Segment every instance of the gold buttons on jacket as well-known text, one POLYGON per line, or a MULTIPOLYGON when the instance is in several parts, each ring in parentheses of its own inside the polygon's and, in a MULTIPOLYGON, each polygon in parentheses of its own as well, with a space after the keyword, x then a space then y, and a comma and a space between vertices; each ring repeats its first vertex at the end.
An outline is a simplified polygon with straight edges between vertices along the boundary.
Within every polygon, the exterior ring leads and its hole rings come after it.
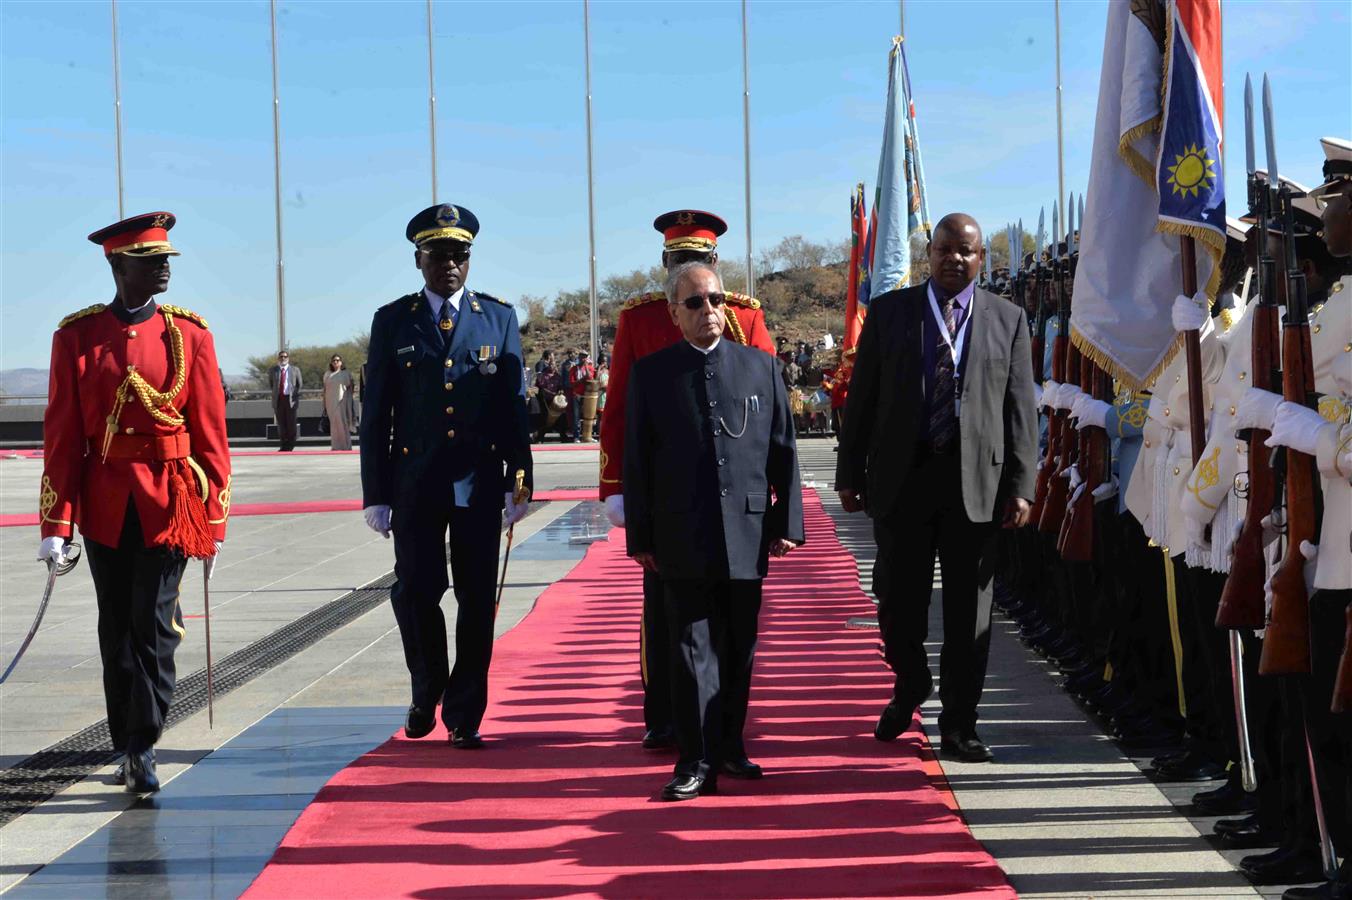
POLYGON ((455 429, 451 429, 447 431, 447 437, 453 439, 455 436, 455 429))
POLYGON ((1312 329, 1313 333, 1317 334, 1323 329, 1321 324, 1315 324, 1312 329))
POLYGON ((1236 406, 1229 406, 1229 415, 1236 415, 1236 410, 1237 412, 1236 406))
POLYGON ((414 366, 413 365, 412 361, 406 361, 406 368, 411 368, 414 366))
POLYGON ((448 406, 444 409, 447 415, 452 415, 454 412, 454 406, 448 406))
POLYGON ((1176 477, 1177 476, 1179 475, 1181 470, 1178 466, 1173 469, 1173 473, 1176 477))
POLYGON ((137 332, 134 328, 128 331, 128 337, 133 339, 137 337, 137 332))
POLYGON ((445 368, 450 368, 453 366, 453 362, 450 360, 446 360, 444 363, 445 368))
POLYGON ((1145 448, 1149 448, 1152 446, 1151 441, 1147 439, 1147 440, 1144 441, 1144 446, 1145 448))
POLYGON ((402 448, 402 453, 403 455, 407 455, 409 454, 409 450, 406 446, 402 448))
POLYGON ((454 385, 451 381, 444 384, 444 388, 447 392, 453 390, 454 385))
POLYGON ((1238 377, 1240 381, 1242 381, 1246 379, 1247 372, 1241 372, 1238 377))
POLYGON ((1163 412, 1165 417, 1169 417, 1170 415, 1170 409, 1166 407, 1163 412))
POLYGON ((125 434, 131 435, 135 433, 134 427, 129 426, 125 428, 125 434))

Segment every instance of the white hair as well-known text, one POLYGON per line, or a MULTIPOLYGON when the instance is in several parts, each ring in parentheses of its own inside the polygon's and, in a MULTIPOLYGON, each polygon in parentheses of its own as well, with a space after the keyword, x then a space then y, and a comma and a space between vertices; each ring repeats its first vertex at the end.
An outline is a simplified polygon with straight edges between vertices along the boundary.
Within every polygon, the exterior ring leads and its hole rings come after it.
POLYGON ((723 292, 723 285, 721 277, 716 266, 705 261, 689 261, 679 264, 668 271, 664 284, 664 290, 668 303, 672 305, 680 302, 676 296, 676 290, 687 275, 696 271, 706 271, 713 275, 717 283, 719 292, 723 292))

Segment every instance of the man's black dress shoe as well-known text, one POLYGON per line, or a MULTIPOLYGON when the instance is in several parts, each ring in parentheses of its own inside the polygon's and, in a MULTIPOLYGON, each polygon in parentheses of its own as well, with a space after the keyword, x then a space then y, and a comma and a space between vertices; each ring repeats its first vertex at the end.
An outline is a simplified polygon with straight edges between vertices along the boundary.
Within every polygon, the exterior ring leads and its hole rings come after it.
POLYGON ((915 710, 923 704, 933 693, 932 683, 921 696, 906 698, 899 698, 895 695, 883 711, 875 728, 874 735, 877 740, 885 742, 893 741, 911 726, 915 710))
POLYGON ((1225 769, 1220 765, 1195 754, 1187 753, 1182 759, 1161 766, 1155 771, 1156 780, 1164 782, 1200 782, 1224 777, 1225 769))
POLYGON ((434 710, 425 710, 415 705, 411 705, 408 710, 404 730, 406 737, 412 739, 422 738, 431 732, 435 726, 434 710))
POLYGON ((138 753, 128 753, 125 764, 125 788, 127 792, 139 794, 148 794, 158 792, 160 788, 160 783, 157 777, 154 750, 146 750, 138 753))
POLYGON ((1291 887, 1285 890, 1282 895, 1282 900, 1349 900, 1352 896, 1352 885, 1342 884, 1336 881, 1327 881, 1317 885, 1291 887))
POLYGON ((722 773, 733 778, 748 780, 759 779, 763 777, 763 771, 761 766, 744 757, 739 759, 732 759, 724 760, 721 765, 722 773))
POLYGON ((1230 849, 1252 849, 1268 847, 1276 847, 1281 841, 1283 836, 1281 832, 1263 828, 1255 821, 1248 824, 1231 828, 1220 835, 1220 841, 1223 847, 1230 849))
POLYGON ((1240 785, 1233 782, 1228 782, 1220 787, 1213 790, 1199 792, 1192 797, 1192 805, 1201 814, 1211 816, 1234 815, 1252 811, 1257 808, 1257 796, 1244 791, 1240 785))
POLYGON ((125 756, 124 761, 118 764, 112 776, 112 784, 119 785, 125 785, 126 771, 125 756))
POLYGON ((646 749, 665 749, 675 745, 675 736, 674 727, 667 726, 662 728, 647 729, 642 739, 642 746, 646 749))
POLYGON ((456 728, 451 731, 450 738, 452 746, 458 749, 478 749, 483 747, 484 741, 478 731, 461 728, 456 728))
POLYGON ((1324 875, 1317 851, 1312 849, 1281 847, 1270 853, 1245 857, 1239 864, 1240 871, 1255 884, 1300 884, 1324 881, 1324 875))
POLYGON ((980 740, 974 731, 966 732, 952 732, 943 734, 941 738, 941 752, 945 755, 966 762, 987 762, 993 760, 993 754, 989 747, 980 740))
POLYGON ((1214 833, 1222 836, 1228 833, 1258 825, 1257 813, 1251 813, 1242 817, 1219 819, 1213 826, 1214 833))
POLYGON ((717 792, 716 779, 699 775, 677 774, 662 788, 661 799, 665 801, 677 801, 694 799, 702 794, 713 794, 717 792))

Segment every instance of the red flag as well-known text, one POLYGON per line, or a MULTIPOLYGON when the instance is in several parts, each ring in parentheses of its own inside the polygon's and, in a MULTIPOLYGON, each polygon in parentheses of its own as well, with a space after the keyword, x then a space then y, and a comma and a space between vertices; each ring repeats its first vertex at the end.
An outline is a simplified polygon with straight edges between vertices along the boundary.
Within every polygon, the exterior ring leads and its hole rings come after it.
POLYGON ((843 353, 850 351, 857 343, 867 309, 859 303, 860 281, 866 261, 865 253, 868 225, 865 209, 864 186, 861 182, 851 197, 851 250, 846 303, 843 353))

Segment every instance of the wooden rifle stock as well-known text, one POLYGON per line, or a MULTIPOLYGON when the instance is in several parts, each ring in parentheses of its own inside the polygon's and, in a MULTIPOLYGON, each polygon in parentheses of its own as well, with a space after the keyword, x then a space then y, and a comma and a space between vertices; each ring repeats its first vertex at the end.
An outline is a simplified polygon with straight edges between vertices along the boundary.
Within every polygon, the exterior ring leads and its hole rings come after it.
MULTIPOLYGON (((1042 510, 1038 523, 1040 532, 1058 537, 1065 517, 1069 491, 1068 469, 1077 462, 1078 450, 1078 436, 1066 410, 1056 410, 1055 417, 1058 423, 1060 465, 1050 476, 1042 510)), ((1068 339, 1064 342, 1066 358, 1065 366, 1066 378, 1072 383, 1078 383, 1080 367, 1080 352, 1068 339)))
MULTIPOLYGON (((1108 446, 1106 430, 1098 427, 1081 429, 1081 447, 1079 470, 1085 484, 1078 498, 1071 504, 1064 521, 1059 541, 1059 548, 1064 561, 1092 562, 1095 537, 1095 523, 1094 510, 1096 501, 1093 492, 1110 476, 1107 458, 1108 446)), ((1082 389, 1096 400, 1106 400, 1108 395, 1107 374, 1086 357, 1082 359, 1082 389)))
POLYGON ((1331 707, 1331 711, 1335 713, 1342 713, 1352 706, 1352 604, 1346 608, 1346 620, 1345 643, 1336 675, 1331 707))
MULTIPOLYGON (((1276 486, 1270 450, 1265 444, 1269 431, 1251 429, 1247 438, 1247 507, 1240 534, 1233 546, 1233 556, 1218 608, 1216 622, 1217 627, 1231 629, 1264 627, 1266 618, 1264 583, 1266 574, 1262 519, 1272 513, 1276 500, 1276 486)), ((1252 336, 1251 373, 1254 387, 1272 391, 1276 389, 1277 358, 1275 354, 1279 334, 1278 308, 1274 299, 1270 305, 1265 297, 1252 311, 1252 336)))
MULTIPOLYGON (((1056 459, 1060 452, 1060 424, 1054 410, 1048 409, 1047 447, 1045 456, 1039 467, 1036 478, 1034 502, 1030 512, 1029 522, 1036 527, 1040 520, 1045 504, 1051 478, 1055 471, 1056 459)), ((1064 364, 1065 360, 1065 348, 1069 337, 1062 328, 1053 341, 1051 364, 1051 379, 1059 384, 1066 376, 1064 364)), ((1036 285, 1037 289, 1046 288, 1046 283, 1039 275, 1036 285)), ((1039 307, 1045 302, 1043 296, 1039 294, 1039 307)))

